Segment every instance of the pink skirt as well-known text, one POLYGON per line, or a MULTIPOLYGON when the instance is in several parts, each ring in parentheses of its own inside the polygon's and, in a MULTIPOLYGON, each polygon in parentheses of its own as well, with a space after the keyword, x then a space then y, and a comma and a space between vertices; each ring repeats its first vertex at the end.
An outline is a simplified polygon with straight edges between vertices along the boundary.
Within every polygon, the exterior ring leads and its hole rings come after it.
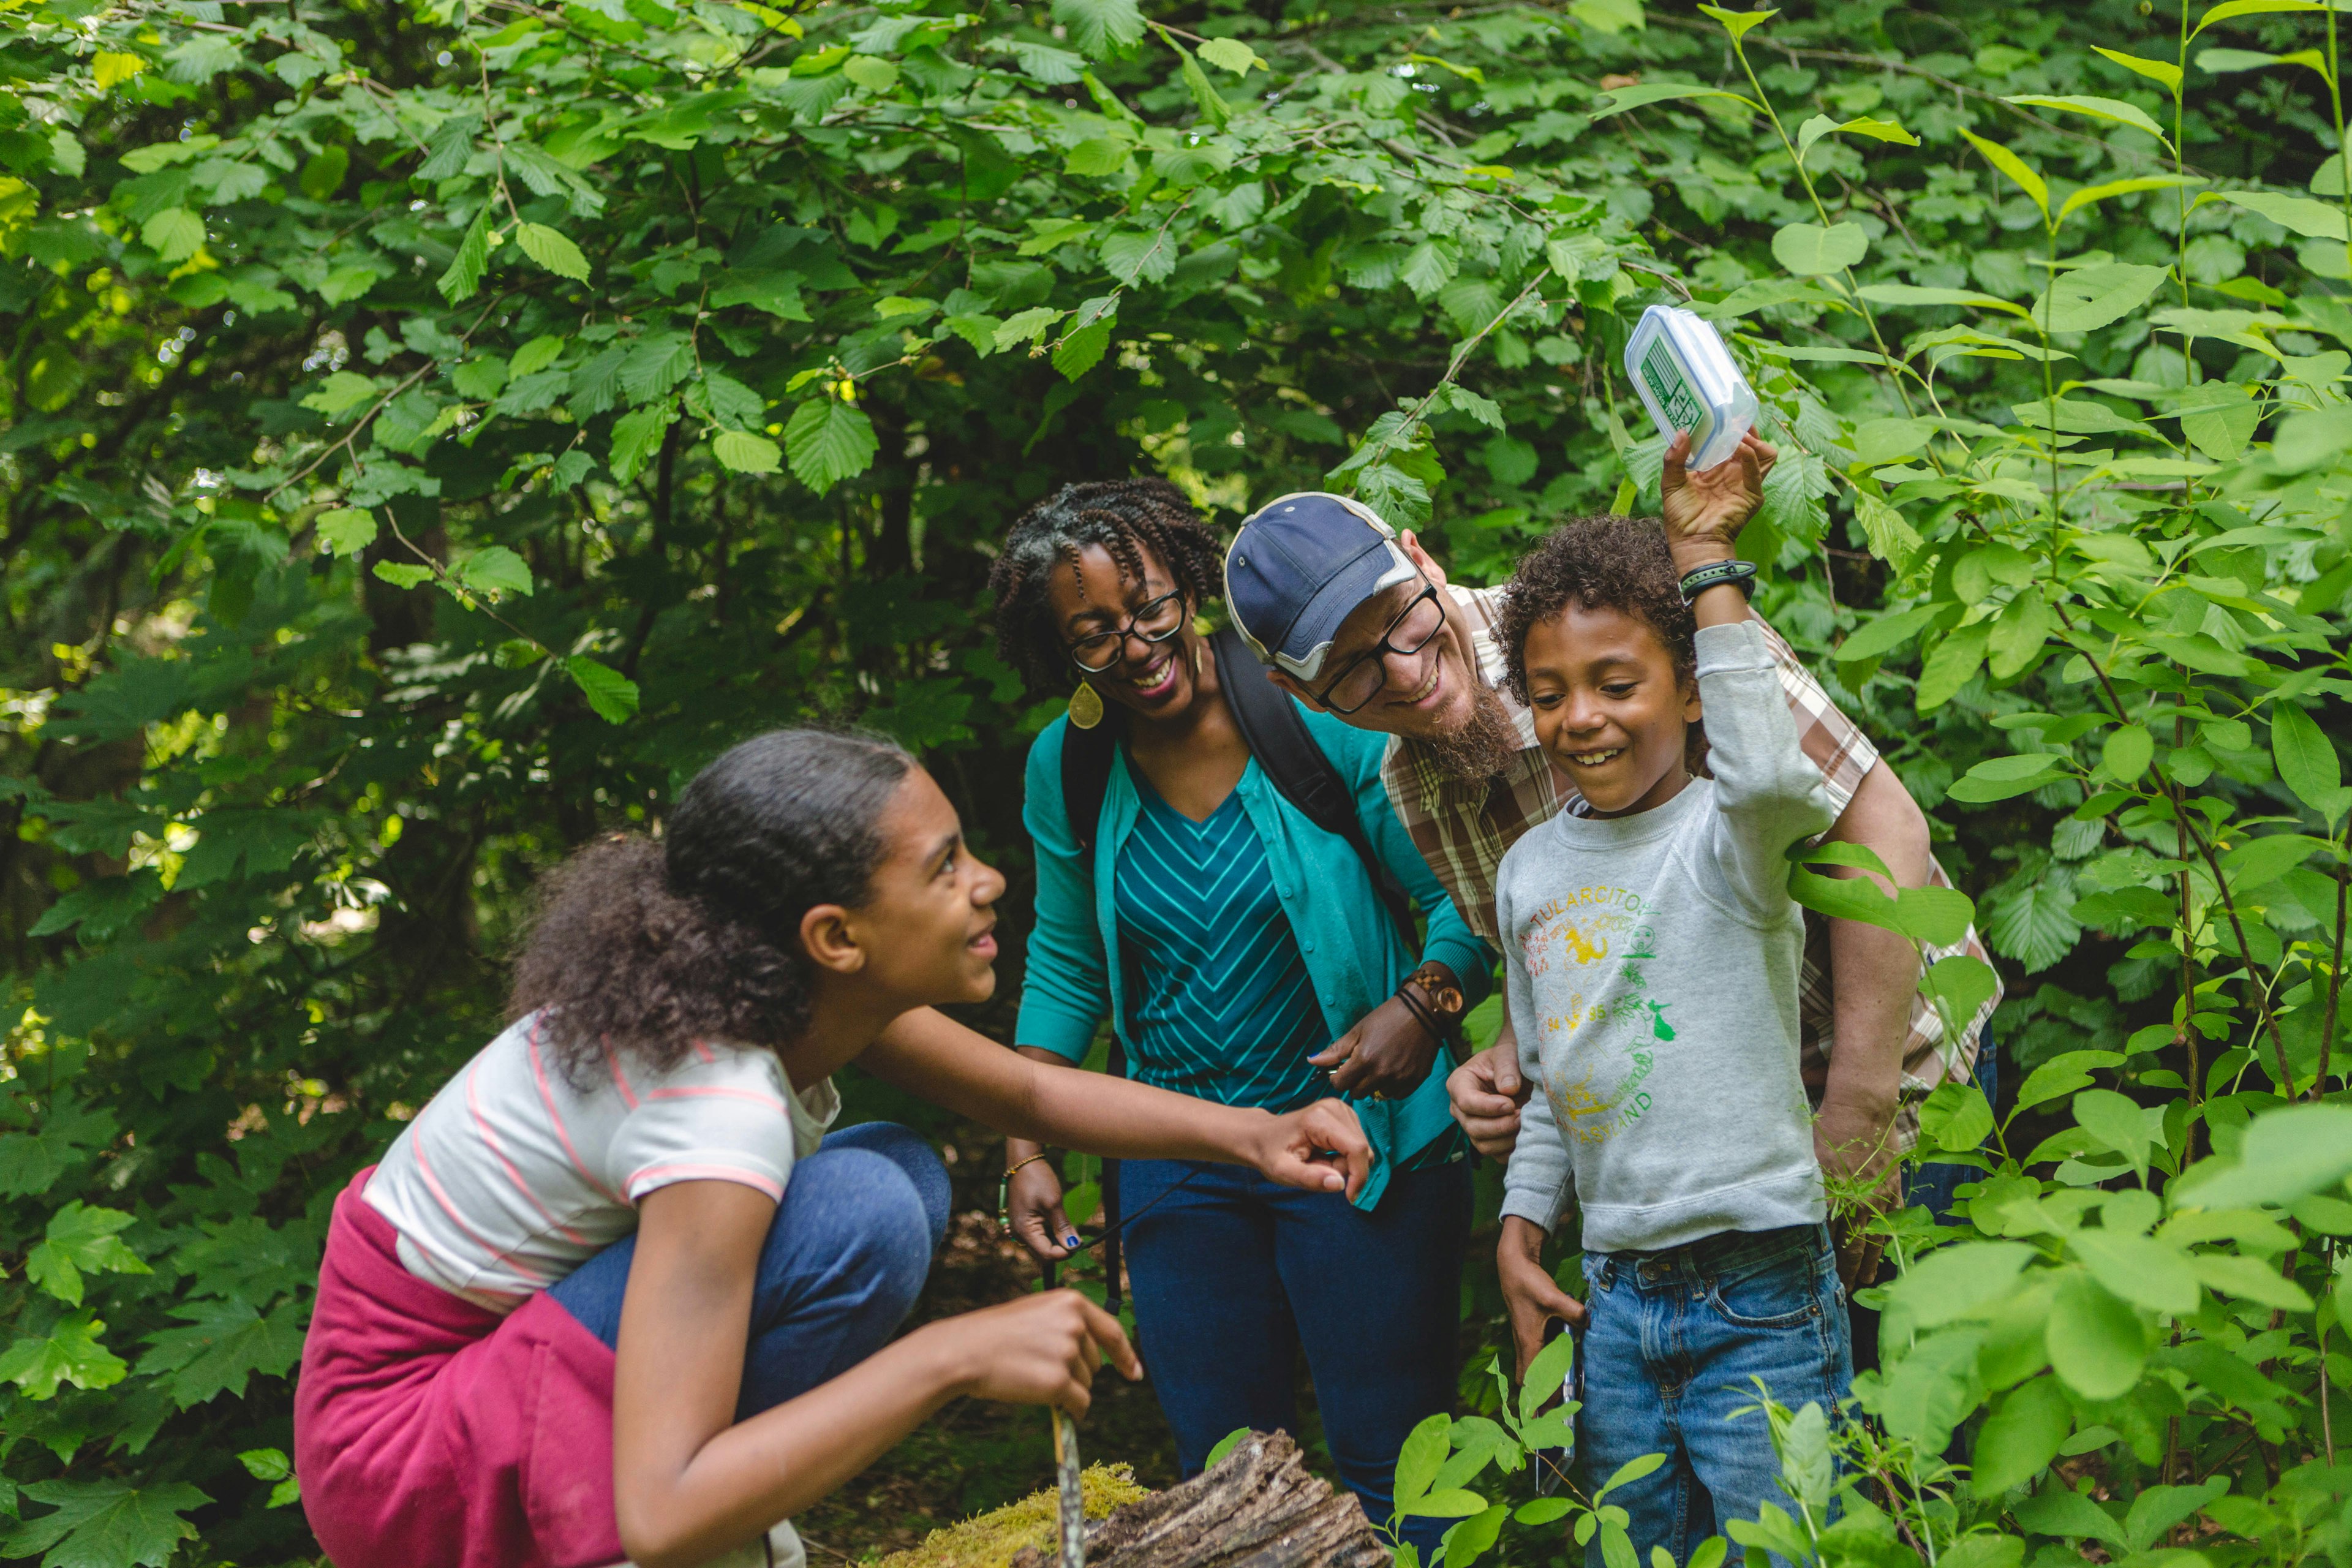
POLYGON ((412 1275, 398 1259, 394 1227, 361 1198, 373 1167, 358 1174, 336 1201, 296 1395, 295 1460, 306 1516, 335 1568, 599 1568, 623 1561, 614 1504, 612 1408, 614 1353, 545 1293, 502 1318, 412 1275))

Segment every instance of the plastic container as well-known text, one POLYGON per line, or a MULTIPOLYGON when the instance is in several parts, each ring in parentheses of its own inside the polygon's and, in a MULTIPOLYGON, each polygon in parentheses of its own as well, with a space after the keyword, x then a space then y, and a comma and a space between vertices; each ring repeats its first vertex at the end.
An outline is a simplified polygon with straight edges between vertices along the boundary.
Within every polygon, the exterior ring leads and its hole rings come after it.
POLYGON ((1675 432, 1689 431, 1692 448, 1686 466, 1692 472, 1711 468, 1732 456, 1759 412, 1758 400, 1713 325, 1689 310, 1654 304, 1646 309, 1627 342, 1623 367, 1661 433, 1670 443, 1675 432))

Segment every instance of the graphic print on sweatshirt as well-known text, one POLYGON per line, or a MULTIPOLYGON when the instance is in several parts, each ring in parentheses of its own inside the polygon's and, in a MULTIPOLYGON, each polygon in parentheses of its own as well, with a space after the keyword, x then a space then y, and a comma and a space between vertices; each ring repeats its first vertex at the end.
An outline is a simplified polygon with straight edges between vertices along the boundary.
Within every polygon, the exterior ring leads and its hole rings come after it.
POLYGON ((1564 1137, 1596 1145, 1642 1119, 1654 1103, 1646 1084, 1656 1064, 1658 1049, 1675 1038, 1667 1013, 1674 1004, 1650 993, 1648 965, 1656 958, 1650 909, 1640 894, 1619 886, 1588 886, 1543 904, 1529 915, 1520 934, 1528 978, 1551 975, 1550 994, 1568 988, 1566 1008, 1541 1018, 1546 1092, 1564 1137))

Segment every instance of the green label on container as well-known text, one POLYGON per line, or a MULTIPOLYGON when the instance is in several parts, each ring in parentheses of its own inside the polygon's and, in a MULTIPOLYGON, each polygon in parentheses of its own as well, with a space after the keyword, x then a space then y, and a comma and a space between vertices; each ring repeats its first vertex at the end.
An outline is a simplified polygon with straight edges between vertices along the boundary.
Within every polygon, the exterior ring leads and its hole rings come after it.
POLYGON ((1664 411, 1669 425, 1677 431, 1696 428, 1702 417, 1702 411, 1662 337, 1654 342, 1641 363, 1644 380, 1664 411))

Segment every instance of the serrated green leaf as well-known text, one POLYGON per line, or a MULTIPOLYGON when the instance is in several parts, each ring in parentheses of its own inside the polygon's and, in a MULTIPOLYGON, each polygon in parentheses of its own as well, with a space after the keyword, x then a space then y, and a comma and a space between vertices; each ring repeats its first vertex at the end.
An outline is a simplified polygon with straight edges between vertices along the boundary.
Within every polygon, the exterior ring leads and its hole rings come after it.
POLYGON ((525 596, 530 595, 534 584, 530 569, 520 556, 508 547, 492 545, 476 551, 452 567, 452 574, 467 588, 482 594, 510 593, 525 596))
POLYGON ((472 296, 478 289, 487 269, 489 248, 490 215, 487 203, 467 228, 450 264, 436 283, 444 299, 454 305, 472 296))
POLYGON ((204 245, 206 236, 203 217, 184 207, 174 206, 158 212, 145 221, 141 229, 141 238, 165 265, 176 265, 193 256, 204 245))
POLYGON ((300 1358, 303 1338, 301 1317, 291 1302, 283 1304, 265 1318, 247 1302, 212 1300, 173 1309, 189 1326, 161 1331, 147 1337, 148 1351, 137 1366, 141 1374, 164 1377, 175 1403, 183 1409, 207 1403, 224 1393, 243 1398, 251 1376, 281 1377, 300 1358))
POLYGON ((1103 176, 1118 173, 1126 163, 1129 151, 1128 143, 1108 137, 1095 137, 1080 142, 1070 149, 1065 158, 1065 172, 1078 176, 1103 176))
POLYGON ((660 449, 666 433, 677 416, 674 405, 667 402, 633 410, 615 421, 607 461, 616 481, 625 484, 634 479, 660 449))
POLYGON ((869 55, 854 55, 843 65, 843 72, 852 82, 873 92, 887 92, 896 86, 899 77, 899 68, 894 61, 869 55))
POLYGON ((1196 51, 1201 59, 1239 76, 1244 76, 1253 68, 1271 70, 1269 66, 1244 41, 1233 37, 1206 38, 1196 51))
POLYGON ((550 272, 572 280, 584 281, 591 276, 587 258, 576 244, 558 230, 541 224, 525 223, 519 226, 515 235, 516 241, 530 258, 550 272))
POLYGON ((777 443, 762 436, 738 430, 721 430, 712 440, 713 454, 720 464, 731 471, 754 474, 765 474, 778 472, 782 451, 777 443))
POLYGON ((379 579, 403 589, 413 588, 433 578, 431 568, 423 565, 378 561, 373 568, 373 574, 379 579))
POLYGON ((85 1310, 57 1322, 46 1336, 18 1338, 0 1357, 0 1381, 17 1384, 28 1398, 37 1401, 52 1398, 63 1384, 87 1389, 106 1388, 122 1381, 129 1365, 98 1342, 106 1326, 85 1310))
POLYGON ((583 655, 574 655, 566 659, 564 667, 596 714, 610 723, 622 723, 639 710, 639 691, 636 683, 598 661, 583 655))
POLYGON ((196 1528, 179 1515, 212 1501, 207 1494, 185 1482, 138 1488, 122 1481, 49 1480, 25 1486, 24 1497, 53 1507, 53 1511, 18 1522, 0 1537, 0 1553, 16 1559, 40 1554, 42 1568, 163 1568, 181 1542, 195 1539, 196 1528))
POLYGON ((535 374, 545 369, 560 358, 567 343, 567 339, 561 335, 551 334, 534 338, 516 352, 509 367, 510 373, 516 379, 535 374))
POLYGON ((1099 321, 1071 331, 1054 351, 1050 358, 1054 368, 1068 381, 1076 381, 1101 360, 1108 344, 1112 325, 1110 321, 1099 321))
POLYGON ((321 548, 328 553, 348 556, 356 554, 374 542, 378 530, 372 512, 355 508, 337 508, 321 514, 316 521, 316 533, 321 548))
POLYGON ((509 369, 506 361, 494 354, 478 358, 458 366, 451 373, 452 384, 461 396, 485 401, 495 397, 507 383, 509 369))
POLYGON ((819 399, 801 404, 785 426, 784 445, 792 472, 812 489, 822 495, 838 482, 866 471, 878 450, 878 441, 866 413, 845 402, 832 399, 819 399))
POLYGON ((1136 0, 1053 0, 1052 14, 1055 22, 1067 29, 1068 38, 1089 58, 1097 59, 1129 49, 1144 37, 1145 23, 1136 0))

